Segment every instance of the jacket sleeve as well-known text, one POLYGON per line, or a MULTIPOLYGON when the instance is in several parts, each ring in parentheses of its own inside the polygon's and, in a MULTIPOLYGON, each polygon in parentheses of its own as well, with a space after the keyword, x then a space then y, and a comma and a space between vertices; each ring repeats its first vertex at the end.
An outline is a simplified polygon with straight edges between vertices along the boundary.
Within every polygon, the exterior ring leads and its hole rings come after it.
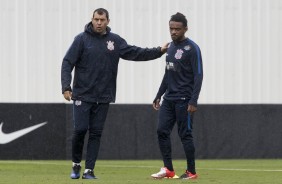
POLYGON ((63 59, 61 69, 61 77, 62 93, 64 93, 64 91, 72 91, 71 86, 72 76, 71 74, 74 67, 80 58, 82 51, 82 39, 80 35, 77 35, 74 40, 63 59))
POLYGON ((192 61, 191 59, 192 68, 194 76, 194 85, 191 98, 189 102, 190 105, 197 106, 197 103, 198 99, 201 89, 203 78, 203 72, 202 61, 201 52, 198 46, 195 47, 195 52, 192 53, 192 61))
POLYGON ((128 45, 126 41, 122 38, 120 38, 120 48, 119 46, 120 52, 120 57, 123 59, 128 60, 139 61, 143 61, 152 60, 160 57, 164 54, 161 51, 161 47, 153 48, 142 48, 135 46, 128 45))
POLYGON ((160 86, 157 94, 154 100, 154 101, 158 99, 161 99, 162 95, 166 92, 167 88, 167 73, 165 69, 165 73, 163 77, 162 82, 160 86))

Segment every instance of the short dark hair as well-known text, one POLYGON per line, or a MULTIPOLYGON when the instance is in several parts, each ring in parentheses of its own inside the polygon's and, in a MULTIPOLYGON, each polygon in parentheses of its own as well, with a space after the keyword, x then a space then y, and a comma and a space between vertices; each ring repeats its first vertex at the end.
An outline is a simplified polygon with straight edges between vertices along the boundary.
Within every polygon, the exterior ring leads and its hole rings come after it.
POLYGON ((187 28, 187 24, 188 22, 185 16, 181 13, 178 12, 174 15, 172 15, 170 21, 181 22, 185 28, 186 26, 187 28))
POLYGON ((103 8, 100 8, 96 9, 93 13, 93 18, 94 16, 94 15, 96 12, 100 15, 106 14, 106 17, 108 21, 109 19, 109 14, 107 10, 103 8))

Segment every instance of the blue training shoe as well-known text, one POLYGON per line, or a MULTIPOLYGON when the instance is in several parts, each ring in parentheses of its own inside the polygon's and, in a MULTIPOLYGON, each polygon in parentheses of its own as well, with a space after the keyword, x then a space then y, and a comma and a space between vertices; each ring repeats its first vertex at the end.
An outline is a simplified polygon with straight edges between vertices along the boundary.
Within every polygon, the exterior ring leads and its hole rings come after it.
POLYGON ((80 178, 80 174, 81 166, 79 165, 74 165, 72 168, 72 172, 70 176, 72 180, 73 179, 79 179, 80 178))
POLYGON ((89 170, 85 173, 83 173, 82 178, 83 179, 98 179, 94 174, 93 170, 89 170))

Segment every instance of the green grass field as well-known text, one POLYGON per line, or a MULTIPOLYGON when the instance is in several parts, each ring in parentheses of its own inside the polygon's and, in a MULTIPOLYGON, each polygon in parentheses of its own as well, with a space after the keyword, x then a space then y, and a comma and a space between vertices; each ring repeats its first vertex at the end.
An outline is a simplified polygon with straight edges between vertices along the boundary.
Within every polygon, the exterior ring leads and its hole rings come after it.
MULTIPOLYGON (((196 161, 199 178, 195 180, 165 179, 159 180, 151 179, 150 176, 153 173, 158 171, 162 165, 162 161, 152 160, 129 160, 131 161, 124 160, 120 161, 108 160, 98 160, 96 164, 95 175, 100 179, 96 180, 84 180, 80 179, 76 180, 71 180, 69 176, 71 169, 71 161, 24 161, 20 160, 6 161, 0 161, 0 183, 7 184, 74 184, 100 183, 107 184, 153 184, 168 183, 172 184, 185 183, 208 184, 282 184, 282 160, 275 160, 198 160, 196 161)), ((185 161, 181 160, 175 160, 173 163, 177 175, 181 175, 185 169, 185 161)))

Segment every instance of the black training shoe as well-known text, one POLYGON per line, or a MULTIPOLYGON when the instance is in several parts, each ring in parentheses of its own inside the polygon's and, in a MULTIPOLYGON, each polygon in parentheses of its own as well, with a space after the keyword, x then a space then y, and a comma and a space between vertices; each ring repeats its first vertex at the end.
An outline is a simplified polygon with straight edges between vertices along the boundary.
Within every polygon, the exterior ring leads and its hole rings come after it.
POLYGON ((198 175, 196 174, 197 173, 193 174, 190 172, 186 170, 184 174, 180 176, 180 179, 197 179, 198 177, 198 175))
POLYGON ((74 165, 72 168, 72 172, 70 176, 72 179, 79 179, 80 178, 80 174, 81 166, 79 165, 74 165))
POLYGON ((93 170, 89 170, 85 173, 83 173, 82 178, 83 179, 98 179, 94 174, 93 170))

